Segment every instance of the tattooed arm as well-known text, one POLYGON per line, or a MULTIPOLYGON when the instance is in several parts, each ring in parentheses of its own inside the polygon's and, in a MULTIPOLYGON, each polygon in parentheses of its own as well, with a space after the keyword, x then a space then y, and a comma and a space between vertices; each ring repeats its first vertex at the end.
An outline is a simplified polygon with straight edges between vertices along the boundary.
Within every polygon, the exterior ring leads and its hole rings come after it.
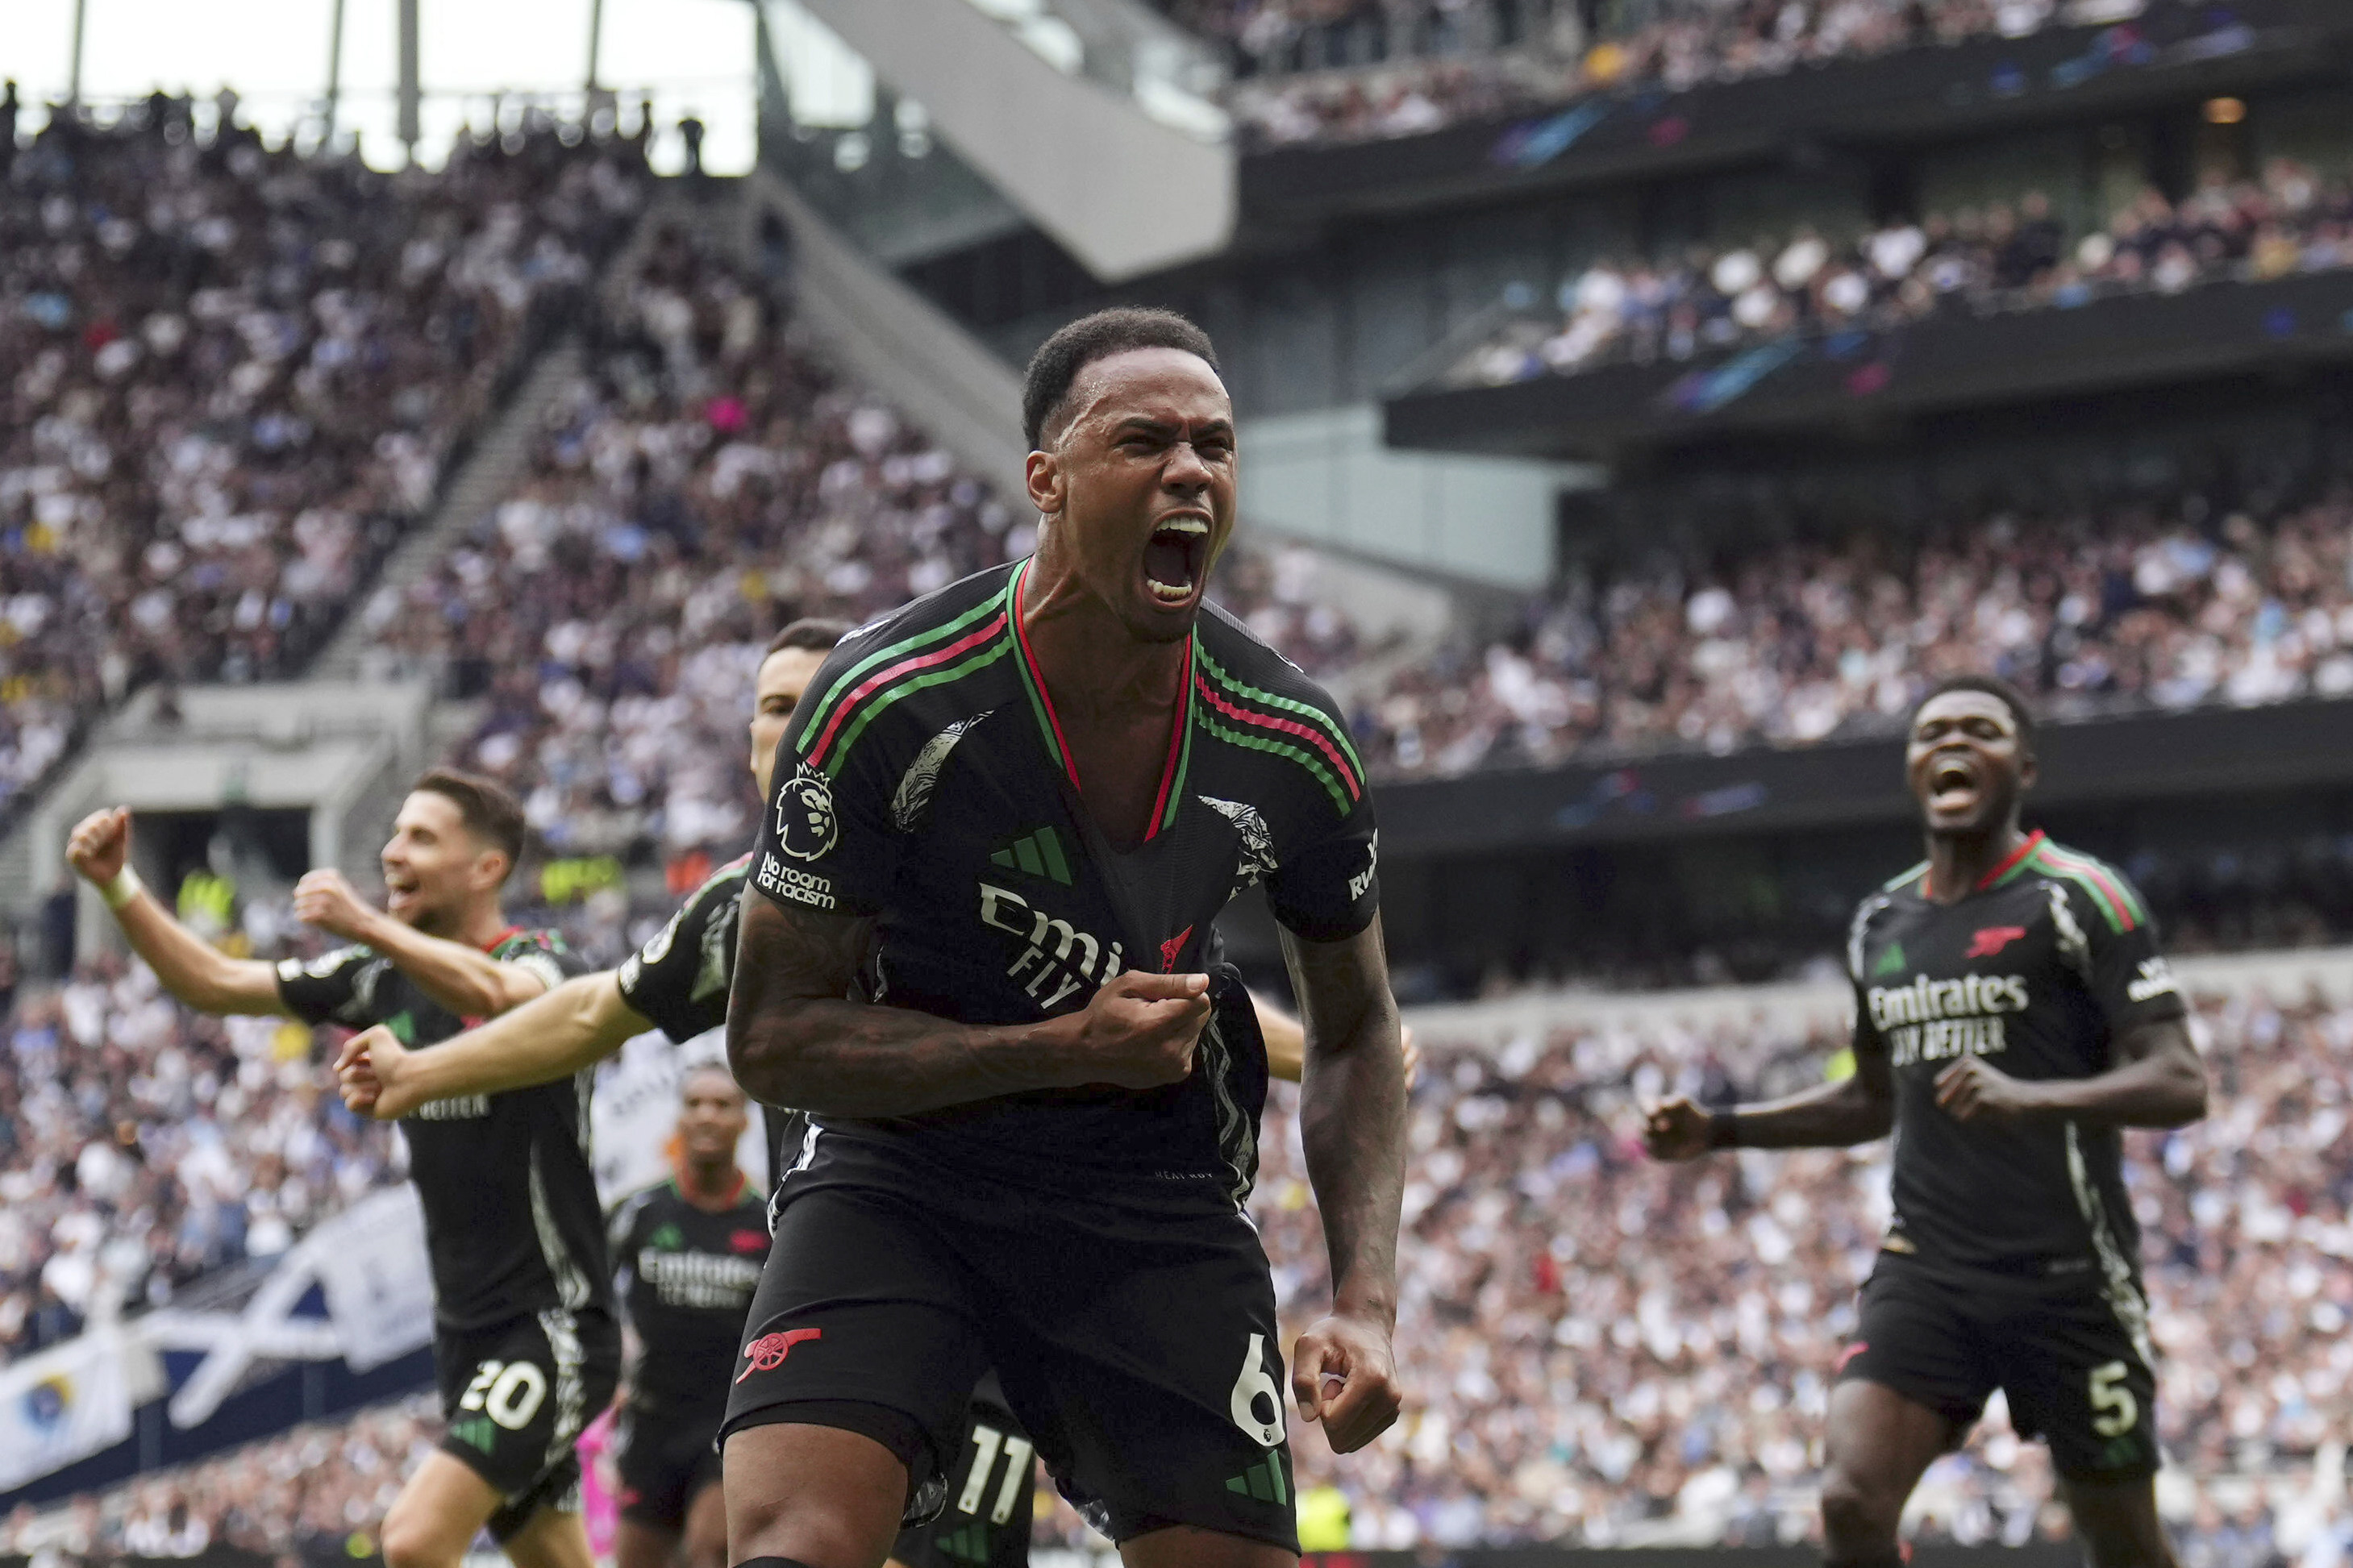
POLYGON ((726 1023, 730 1066, 745 1090, 763 1103, 852 1118, 905 1115, 1025 1090, 1105 1084, 1138 1089, 1180 1081, 1190 1072, 1195 1042, 1209 1015, 1207 976, 1125 973, 1103 984, 1083 1010, 1028 1025, 973 1026, 917 1011, 847 1000, 872 939, 873 921, 781 905, 764 895, 745 893, 726 1023))
POLYGON ((1396 1245, 1399 1224, 1405 1140, 1405 1075, 1398 1016, 1388 980, 1380 924, 1377 919, 1360 933, 1337 942, 1309 941, 1284 931, 1283 947, 1300 1006, 1305 1043, 1300 1115, 1302 1141, 1326 1238, 1334 1290, 1332 1312, 1301 1336, 1294 1355, 1293 1393, 1304 1417, 1324 1422, 1327 1438, 1337 1452, 1362 1447, 1395 1421, 1401 1404, 1390 1343, 1396 1311, 1396 1245))

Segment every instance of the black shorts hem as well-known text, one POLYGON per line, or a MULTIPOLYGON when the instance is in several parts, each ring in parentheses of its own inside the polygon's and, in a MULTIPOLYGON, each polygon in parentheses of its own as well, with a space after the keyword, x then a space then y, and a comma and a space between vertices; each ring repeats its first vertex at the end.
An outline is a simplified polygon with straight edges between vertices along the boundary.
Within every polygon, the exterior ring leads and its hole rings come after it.
POLYGON ((934 1443, 922 1422, 895 1407, 871 1401, 839 1399, 786 1400, 731 1415, 719 1430, 718 1441, 723 1449, 728 1438, 739 1431, 772 1425, 810 1425, 854 1433, 879 1443, 896 1458, 908 1473, 908 1507, 926 1479, 942 1468, 934 1443))
POLYGON ((2055 1452, 2052 1455, 2052 1473, 2061 1479, 2073 1483, 2099 1484, 2137 1481, 2151 1479, 2164 1468, 2161 1457, 2155 1457, 2126 1467, 2112 1468, 2073 1468, 2063 1465, 2055 1452))
POLYGON ((1971 1405, 1942 1397, 1924 1382, 1912 1382, 1879 1367, 1857 1366, 1837 1373, 1832 1384, 1852 1382, 1869 1384, 1885 1390, 1939 1416, 1957 1428, 1946 1451, 1953 1451, 1965 1442, 1971 1429, 1984 1417, 1985 1399, 1971 1405))

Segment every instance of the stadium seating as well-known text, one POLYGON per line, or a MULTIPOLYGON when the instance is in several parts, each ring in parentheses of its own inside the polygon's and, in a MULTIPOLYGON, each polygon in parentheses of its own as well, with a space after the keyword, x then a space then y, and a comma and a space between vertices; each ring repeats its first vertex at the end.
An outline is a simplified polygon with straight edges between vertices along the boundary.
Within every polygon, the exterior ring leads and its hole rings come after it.
POLYGON ((1916 223, 1903 219, 1835 243, 1809 229, 1771 244, 1746 244, 1632 265, 1603 259, 1559 284, 1556 312, 1520 313, 1457 361, 1442 383, 1492 385, 1576 372, 1620 359, 1677 360, 1801 333, 1888 330, 1934 314, 2077 307, 2115 294, 2174 293, 2216 280, 2264 280, 2353 266, 2347 223, 2353 218, 2353 189, 2281 157, 2253 181, 2212 180, 2177 204, 2151 187, 2086 234, 2065 236, 2043 193, 1916 223))
MULTIPOLYGON (((1396 137, 1431 131, 1459 120, 1523 111, 1609 89, 1663 87, 1669 90, 1788 71, 1800 66, 1995 33, 2017 37, 2045 26, 2063 10, 2052 0, 1826 0, 1768 6, 1704 0, 1616 6, 1600 0, 1155 0, 1173 19, 1220 45, 1237 79, 1229 104, 1251 143, 1263 146, 1396 137)), ((2077 4, 2067 11, 2110 19, 2140 7, 2077 4)))
MULTIPOLYGON (((1433 1031, 1412 1105, 1398 1344, 1411 1405, 1399 1429, 1344 1466, 1302 1440, 1299 1486, 1336 1486, 1350 1498, 1356 1546, 1799 1541, 1810 1533, 1825 1379, 1853 1321, 1850 1289, 1868 1268, 1884 1209, 1885 1145, 1841 1153, 1743 1154, 1672 1169, 1645 1161, 1629 1140, 1637 1100, 1677 1089, 1713 1100, 1785 1091, 1819 1080, 1841 1042, 1832 1030, 1764 1016, 1731 1024, 1560 1022, 1493 1046, 1433 1031)), ((2163 1438, 2189 1489, 2168 1498, 2188 1561, 2221 1567, 2254 1531, 2290 1547, 2345 1539, 2353 1521, 2343 1503, 2305 1506, 2299 1471, 2340 1426, 2353 1357, 2344 1331, 2353 1306, 2353 1130, 2339 1071, 2353 1061, 2353 1008, 2232 982, 2200 994, 2207 1046, 2221 1092, 2214 1117, 2182 1132, 2133 1135, 2127 1155, 2161 1353, 2163 1438)), ((18 1523, 26 1542, 70 1527, 111 1548, 157 1529, 263 1550, 371 1526, 399 1468, 419 1453, 430 1428, 415 1410, 365 1415, 340 1432, 310 1431, 108 1494, 78 1526, 66 1516, 18 1523)), ((1931 1474, 1915 1533, 1923 1540, 2026 1541, 2047 1528, 2048 1464, 1996 1418, 1931 1474)), ((1288 1331, 1302 1328, 1324 1298, 1324 1252, 1297 1140, 1294 1096, 1283 1091, 1268 1114, 1256 1199, 1288 1331)), ((1040 1540, 1079 1545, 1084 1527, 1058 1509, 1040 1540)))
POLYGON ((349 161, 306 160, 237 128, 201 143, 164 100, 109 127, 61 117, 16 158, 0 195, 0 817, 57 763, 90 719, 146 680, 255 679, 298 670, 406 524, 433 500, 440 476, 531 348, 565 314, 638 207, 642 165, 552 125, 458 150, 442 171, 385 177, 349 161))

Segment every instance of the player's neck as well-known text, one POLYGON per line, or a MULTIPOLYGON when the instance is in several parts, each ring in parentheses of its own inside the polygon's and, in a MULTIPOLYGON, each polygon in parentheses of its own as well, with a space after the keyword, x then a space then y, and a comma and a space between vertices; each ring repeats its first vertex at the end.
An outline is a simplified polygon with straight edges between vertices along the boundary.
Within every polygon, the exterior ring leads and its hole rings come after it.
POLYGON ((1039 563, 1024 581, 1018 612, 1029 653, 1065 721, 1094 725, 1113 717, 1132 718, 1141 707, 1172 711, 1182 696, 1188 666, 1187 641, 1158 642, 1141 639, 1072 574, 1055 571, 1041 551, 1039 563))
POLYGON ((1956 903, 1978 889, 1986 877, 2015 854, 2027 838, 2018 821, 2013 818, 1977 833, 1928 834, 1926 896, 1935 903, 1956 903))
POLYGON ((737 1200, 747 1179, 731 1159, 702 1164, 683 1159, 674 1167, 674 1175, 680 1194, 692 1205, 715 1212, 729 1207, 737 1200))

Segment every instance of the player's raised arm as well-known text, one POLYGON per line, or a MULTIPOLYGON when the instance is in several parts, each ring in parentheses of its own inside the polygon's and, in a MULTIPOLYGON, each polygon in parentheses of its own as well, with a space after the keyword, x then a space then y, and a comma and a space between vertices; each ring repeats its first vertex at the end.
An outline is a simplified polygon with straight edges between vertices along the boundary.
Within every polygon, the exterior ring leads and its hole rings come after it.
POLYGON ((82 820, 69 837, 67 858, 78 874, 97 886, 134 951, 152 968, 165 989, 187 1006, 210 1014, 270 1015, 286 1013, 270 963, 230 957, 188 930, 147 889, 128 860, 132 822, 128 808, 115 807, 97 811, 82 820))
POLYGON ((1894 1117, 1894 1089, 1888 1054, 1866 1011, 1859 1010, 1852 1045, 1853 1070, 1842 1079, 1773 1101, 1712 1110, 1677 1095, 1647 1111, 1643 1129, 1646 1146, 1653 1158, 1683 1162, 1726 1147, 1788 1148, 1850 1146, 1887 1136, 1894 1117))
POLYGON ((429 1050, 409 1051, 382 1025, 347 1039, 335 1064, 340 1088, 347 1108, 382 1120, 398 1120, 428 1101, 465 1094, 495 1093, 561 1080, 607 1058, 629 1039, 654 1026, 624 1001, 615 972, 604 971, 574 978, 429 1050))
POLYGON ((789 906, 747 892, 743 902, 738 953, 727 1018, 728 1058, 740 1084, 765 1103, 851 1118, 901 1116, 1026 1090, 1097 1085, 1143 1089, 1182 1080, 1191 1069, 1194 1045, 1210 1013, 1208 977, 1124 973, 1104 983, 1083 1010, 1028 1024, 996 1026, 967 1026, 916 1011, 848 1000, 872 937, 872 920, 789 906))
POLYGON ((1300 1122, 1303 1144, 1326 1238, 1335 1295, 1331 1313, 1303 1334, 1294 1352, 1293 1391, 1303 1417, 1323 1422, 1328 1442, 1340 1453, 1361 1447, 1394 1423, 1401 1405, 1390 1341, 1396 1316, 1396 1254, 1404 1168, 1406 1079, 1398 1016, 1388 982, 1378 918, 1355 935, 1325 942, 1282 931, 1283 948, 1301 1010, 1304 1053, 1300 1122))
POLYGON ((478 947, 427 933, 365 903, 339 870, 322 868, 309 871, 296 886, 294 905, 297 917, 322 930, 373 950, 393 963, 433 1001, 461 1017, 492 1017, 545 993, 551 979, 543 965, 498 961, 478 947))

